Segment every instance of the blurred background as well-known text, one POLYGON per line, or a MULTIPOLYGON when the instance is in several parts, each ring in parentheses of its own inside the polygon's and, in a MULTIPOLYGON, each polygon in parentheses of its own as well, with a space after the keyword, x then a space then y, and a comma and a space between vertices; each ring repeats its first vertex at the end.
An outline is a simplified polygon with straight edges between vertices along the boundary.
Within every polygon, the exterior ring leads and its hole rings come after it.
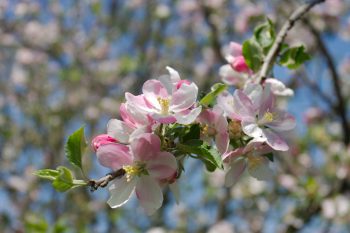
MULTIPOLYGON (((121 209, 110 209, 106 203, 109 190, 101 189, 92 193, 86 188, 78 188, 62 194, 55 191, 47 181, 39 180, 31 174, 35 169, 54 168, 63 164, 68 165, 64 157, 64 144, 68 136, 82 125, 86 126, 88 139, 105 132, 108 119, 119 117, 119 107, 126 91, 139 94, 144 81, 166 73, 165 66, 169 65, 179 71, 182 78, 194 80, 202 92, 208 90, 213 83, 220 82, 219 67, 226 63, 221 51, 231 41, 241 42, 251 36, 253 28, 268 15, 279 29, 289 14, 303 1, 273 0, 162 0, 92 0, 88 1, 62 0, 0 0, 0 232, 144 232, 153 233, 176 232, 221 232, 225 233, 248 232, 350 232, 350 126, 349 122, 350 68, 350 0, 329 0, 315 8, 293 28, 287 38, 290 44, 305 44, 313 59, 294 73, 278 66, 273 70, 276 77, 295 90, 295 96, 279 102, 297 117, 298 127, 289 138, 291 149, 288 153, 276 153, 274 165, 275 177, 271 182, 260 182, 246 175, 231 189, 223 188, 224 173, 220 171, 208 174, 202 164, 188 160, 181 181, 181 202, 177 206, 172 195, 166 193, 164 207, 153 216, 147 217, 134 199, 121 209)), ((95 156, 91 150, 85 154, 84 165, 91 178, 98 178, 109 172, 96 163, 95 156)))

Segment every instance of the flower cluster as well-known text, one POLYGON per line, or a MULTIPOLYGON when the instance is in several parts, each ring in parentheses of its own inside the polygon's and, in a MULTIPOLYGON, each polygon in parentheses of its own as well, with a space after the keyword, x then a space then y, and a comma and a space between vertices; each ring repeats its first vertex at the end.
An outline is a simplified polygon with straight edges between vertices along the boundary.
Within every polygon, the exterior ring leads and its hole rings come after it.
POLYGON ((195 83, 188 80, 182 80, 178 72, 167 66, 169 74, 144 82, 141 95, 125 94, 126 101, 120 107, 120 115, 123 120, 111 119, 107 126, 107 134, 99 135, 93 139, 92 144, 100 164, 115 171, 122 169, 124 176, 113 180, 109 188, 111 194, 108 204, 113 208, 119 207, 126 203, 134 191, 141 205, 149 215, 153 213, 163 204, 162 187, 169 186, 176 196, 177 190, 176 182, 182 173, 184 160, 189 157, 201 160, 209 172, 218 168, 227 170, 225 184, 231 187, 238 179, 246 168, 250 174, 258 179, 269 179, 272 175, 268 165, 273 151, 285 151, 289 149, 284 137, 285 132, 291 130, 295 127, 295 119, 286 112, 276 108, 276 95, 291 95, 292 91, 284 86, 280 81, 271 78, 266 80, 261 84, 253 82, 251 78, 253 72, 246 63, 242 54, 242 47, 238 44, 232 42, 227 57, 228 65, 223 66, 220 71, 225 85, 221 84, 222 89, 215 88, 201 100, 197 101, 198 89, 195 83), (237 87, 233 94, 227 92, 227 84, 237 87))

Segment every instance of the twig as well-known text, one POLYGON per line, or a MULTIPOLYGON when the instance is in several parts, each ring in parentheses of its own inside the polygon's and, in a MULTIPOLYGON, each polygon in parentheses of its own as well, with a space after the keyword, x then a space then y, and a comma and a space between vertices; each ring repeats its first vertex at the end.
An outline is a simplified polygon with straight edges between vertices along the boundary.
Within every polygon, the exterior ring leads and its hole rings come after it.
POLYGON ((343 141, 345 145, 349 145, 350 141, 350 128, 349 123, 347 117, 347 113, 346 104, 342 95, 341 90, 340 78, 337 71, 336 66, 334 62, 319 33, 314 27, 308 20, 303 20, 304 24, 308 27, 310 31, 313 35, 314 36, 319 49, 324 57, 329 68, 332 80, 333 88, 337 98, 337 103, 334 107, 334 109, 337 113, 339 116, 341 120, 343 133, 343 141))
POLYGON ((266 57, 263 64, 260 72, 256 79, 256 82, 259 83, 264 79, 267 77, 270 67, 274 62, 278 54, 286 36, 289 30, 293 27, 295 23, 299 20, 314 6, 325 1, 326 0, 313 0, 306 3, 304 4, 295 10, 289 18, 284 24, 278 34, 274 43, 266 57))
POLYGON ((114 180, 115 178, 119 178, 126 174, 124 169, 119 169, 119 170, 112 172, 101 178, 97 180, 89 180, 88 185, 92 189, 90 189, 92 192, 96 190, 100 187, 106 187, 110 181, 114 180))

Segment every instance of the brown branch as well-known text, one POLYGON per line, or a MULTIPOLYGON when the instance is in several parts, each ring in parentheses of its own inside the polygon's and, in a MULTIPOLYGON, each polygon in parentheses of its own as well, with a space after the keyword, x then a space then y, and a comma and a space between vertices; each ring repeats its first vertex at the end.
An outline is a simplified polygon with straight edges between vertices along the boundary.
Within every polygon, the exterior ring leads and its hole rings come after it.
POLYGON ((271 65, 274 63, 277 56, 280 50, 286 36, 289 30, 293 27, 295 23, 299 20, 314 6, 325 1, 326 0, 313 0, 306 3, 304 4, 298 8, 293 12, 289 18, 283 25, 277 36, 275 41, 265 59, 260 72, 256 80, 258 84, 262 80, 266 78, 270 69, 271 65))
POLYGON ((119 169, 119 170, 112 172, 101 178, 97 180, 89 180, 88 185, 91 189, 89 190, 94 191, 101 187, 103 188, 107 186, 109 182, 117 178, 120 178, 125 175, 125 170, 123 169, 119 169))
POLYGON ((350 128, 349 123, 347 117, 347 113, 346 104, 342 95, 341 89, 340 78, 333 60, 320 34, 308 20, 303 20, 304 24, 308 27, 315 39, 319 49, 326 61, 328 67, 330 71, 333 87, 337 99, 337 103, 334 107, 334 109, 339 116, 341 120, 342 127, 343 133, 343 141, 345 145, 349 145, 350 141, 350 128))

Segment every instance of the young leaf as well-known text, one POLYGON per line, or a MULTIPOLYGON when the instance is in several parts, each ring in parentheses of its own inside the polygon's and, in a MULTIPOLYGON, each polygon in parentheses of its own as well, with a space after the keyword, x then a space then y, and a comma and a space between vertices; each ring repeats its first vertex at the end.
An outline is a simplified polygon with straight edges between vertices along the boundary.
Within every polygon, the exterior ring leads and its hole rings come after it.
POLYGON ((218 168, 222 169, 223 168, 222 161, 220 155, 217 150, 216 150, 210 146, 205 142, 201 140, 191 140, 189 141, 181 144, 177 144, 178 149, 184 153, 197 155, 198 159, 199 159, 204 162, 205 166, 206 166, 207 170, 211 172, 218 168))
POLYGON ((55 180, 59 174, 59 171, 51 169, 43 169, 41 170, 35 171, 33 174, 39 177, 44 179, 55 180))
POLYGON ((306 61, 311 59, 311 56, 303 50, 305 50, 305 47, 303 46, 299 46, 297 47, 293 47, 286 50, 282 53, 279 63, 284 66, 288 67, 290 69, 296 69, 306 61))
POLYGON ((87 145, 84 134, 84 127, 82 127, 76 131, 72 134, 69 137, 66 144, 65 149, 66 156, 70 163, 82 169, 82 155, 87 145))
POLYGON ((269 50, 273 44, 276 38, 275 27, 273 23, 270 19, 266 19, 268 20, 264 23, 257 26, 254 31, 254 36, 256 40, 259 44, 263 50, 264 54, 267 54, 269 50))
POLYGON ((64 192, 70 189, 81 186, 88 184, 85 181, 81 180, 77 180, 73 179, 73 176, 71 171, 67 168, 63 166, 59 166, 56 170, 60 173, 59 174, 53 182, 52 184, 53 186, 57 191, 64 192))
POLYGON ((255 72, 256 72, 259 70, 263 63, 264 57, 263 51, 258 42, 253 38, 250 39, 245 41, 244 41, 242 49, 243 55, 246 62, 249 67, 255 72))
POLYGON ((180 140, 183 142, 184 142, 195 139, 199 139, 200 135, 200 125, 198 124, 192 124, 184 133, 184 135, 179 135, 180 140))
POLYGON ((211 91, 200 100, 200 104, 205 106, 209 106, 209 105, 213 104, 213 103, 218 95, 222 92, 227 89, 227 85, 226 85, 222 83, 216 83, 211 87, 211 91))

